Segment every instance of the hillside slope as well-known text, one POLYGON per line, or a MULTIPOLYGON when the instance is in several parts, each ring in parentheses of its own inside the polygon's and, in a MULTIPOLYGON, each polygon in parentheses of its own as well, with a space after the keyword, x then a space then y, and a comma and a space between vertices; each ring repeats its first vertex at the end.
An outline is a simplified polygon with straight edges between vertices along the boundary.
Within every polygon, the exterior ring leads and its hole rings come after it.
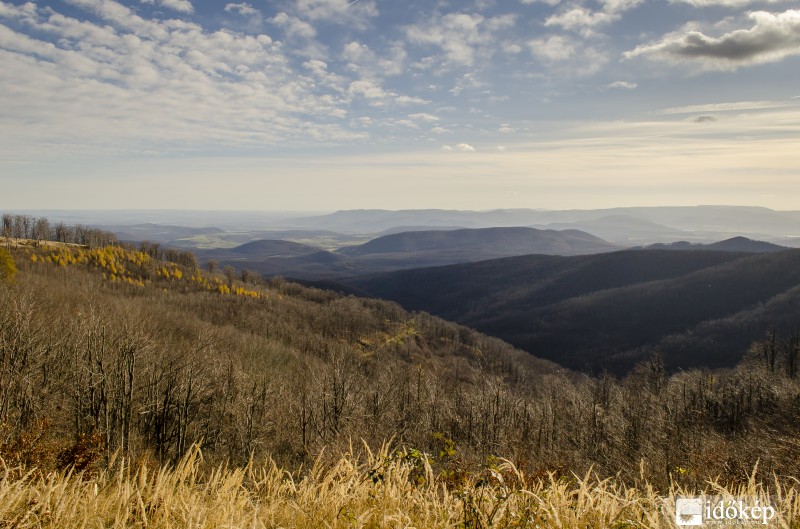
POLYGON ((800 280, 800 250, 756 255, 730 252, 692 252, 645 250, 572 258, 529 256, 431 269, 414 270, 347 280, 348 284, 370 295, 395 300, 411 310, 426 310, 502 338, 534 354, 576 369, 595 371, 604 369, 624 373, 655 350, 662 352, 670 369, 698 366, 715 367, 732 366, 739 362, 749 343, 762 337, 773 326, 786 329, 796 323, 795 313, 769 310, 779 295, 795 301, 800 280), (714 340, 700 330, 715 328, 714 340))
MULTIPOLYGON (((408 313, 394 303, 343 296, 278 280, 262 284, 244 284, 232 278, 201 272, 186 255, 183 264, 169 261, 154 244, 135 250, 117 246, 98 248, 56 245, 11 248, 18 269, 16 284, 0 283, 0 456, 8 469, 27 468, 86 471, 86 476, 124 461, 126 469, 157 462, 173 464, 196 443, 202 442, 204 458, 211 466, 269 460, 309 476, 359 447, 374 454, 389 439, 393 450, 363 472, 364 479, 378 488, 390 456, 408 465, 413 484, 427 478, 427 461, 446 487, 461 487, 468 468, 496 468, 496 455, 510 458, 535 477, 584 475, 589 472, 638 485, 643 472, 654 485, 667 490, 676 480, 693 487, 716 475, 732 482, 747 481, 756 465, 758 479, 772 479, 772 472, 794 475, 800 470, 793 445, 800 423, 795 402, 799 377, 785 354, 792 337, 776 336, 776 362, 765 363, 759 355, 730 372, 687 371, 668 377, 658 356, 651 357, 623 380, 581 376, 469 329, 422 313, 408 313), (736 461, 719 458, 719 452, 736 454, 736 461)), ((611 274, 580 290, 596 289, 619 280, 611 274)), ((553 266, 554 257, 539 256, 540 266, 553 266)), ((705 252, 693 269, 716 256, 705 252)))
MULTIPOLYGON (((165 260, 152 245, 152 253, 115 247, 92 249, 62 245, 11 249, 19 269, 15 285, 0 286, 0 425, 17 425, 25 432, 46 420, 49 435, 73 438, 102 431, 104 447, 140 454, 148 450, 164 461, 181 455, 193 441, 203 440, 207 453, 245 461, 251 451, 271 455, 293 465, 313 459, 325 445, 342 453, 351 439, 363 439, 378 447, 391 434, 424 448, 434 443, 433 432, 451 429, 448 422, 468 411, 455 409, 479 394, 485 383, 522 396, 525 386, 558 373, 560 367, 517 350, 501 341, 425 314, 409 314, 394 303, 345 297, 279 280, 260 285, 243 283, 165 260)), ((488 439, 465 442, 472 451, 488 439)))

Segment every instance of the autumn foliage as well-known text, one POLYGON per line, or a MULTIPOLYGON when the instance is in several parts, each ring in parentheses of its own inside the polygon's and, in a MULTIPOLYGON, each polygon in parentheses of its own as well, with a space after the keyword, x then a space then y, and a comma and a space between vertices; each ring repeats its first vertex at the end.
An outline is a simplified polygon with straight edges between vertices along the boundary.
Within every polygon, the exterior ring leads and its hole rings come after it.
POLYGON ((271 457, 288 468, 304 467, 322 453, 334 457, 360 438, 374 448, 390 437, 421 454, 458 453, 440 469, 454 483, 492 456, 506 457, 532 475, 596 472, 632 483, 644 472, 654 484, 701 485, 711 474, 736 482, 746 479, 757 463, 760 479, 798 472, 798 380, 791 355, 796 339, 779 335, 753 348, 746 364, 728 372, 692 371, 669 375, 656 357, 623 379, 574 374, 494 339, 423 313, 409 314, 392 303, 342 296, 276 279, 260 283, 244 283, 231 274, 199 270, 188 255, 170 254, 153 246, 92 248, 42 245, 11 250, 20 268, 15 286, 0 287, 0 420, 4 425, 5 453, 24 464, 52 470, 66 465, 96 471, 108 465, 116 452, 136 460, 175 461, 194 443, 203 441, 205 457, 244 465, 250 457, 271 457))
POLYGON ((6 249, 0 248, 0 282, 10 283, 14 281, 17 271, 17 269, 13 258, 10 253, 6 249))

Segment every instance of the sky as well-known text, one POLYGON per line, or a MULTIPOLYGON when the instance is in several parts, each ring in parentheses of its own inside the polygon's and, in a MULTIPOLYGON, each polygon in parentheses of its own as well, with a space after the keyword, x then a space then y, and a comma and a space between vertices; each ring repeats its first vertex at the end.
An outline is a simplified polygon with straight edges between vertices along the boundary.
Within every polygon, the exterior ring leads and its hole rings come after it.
POLYGON ((411 209, 592 208, 623 206, 726 204, 800 210, 800 15, 796 1, 773 0, 313 0, 232 2, 204 0, 44 0, 27 2, 0 0, 0 209, 178 209, 326 211, 361 208, 411 209))

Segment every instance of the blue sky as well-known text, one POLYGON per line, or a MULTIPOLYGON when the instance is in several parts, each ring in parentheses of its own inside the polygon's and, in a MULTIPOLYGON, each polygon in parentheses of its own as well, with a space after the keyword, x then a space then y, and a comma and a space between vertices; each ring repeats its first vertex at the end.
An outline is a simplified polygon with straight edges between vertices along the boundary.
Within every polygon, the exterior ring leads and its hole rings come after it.
POLYGON ((232 2, 199 0, 56 0, 29 2, 0 0, 0 208, 143 208, 321 210, 356 208, 585 208, 634 205, 747 204, 794 210, 800 191, 800 13, 795 2, 775 0, 486 0, 464 1, 313 0, 232 2))

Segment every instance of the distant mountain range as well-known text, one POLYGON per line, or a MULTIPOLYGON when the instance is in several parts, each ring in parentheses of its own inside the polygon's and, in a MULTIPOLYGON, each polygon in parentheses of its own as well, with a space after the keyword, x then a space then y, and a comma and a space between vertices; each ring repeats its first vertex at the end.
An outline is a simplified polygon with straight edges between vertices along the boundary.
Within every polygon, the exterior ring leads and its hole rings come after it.
POLYGON ((645 249, 673 250, 692 250, 715 251, 740 252, 751 253, 767 253, 787 250, 787 247, 762 241, 758 241, 739 236, 722 241, 710 244, 691 243, 686 241, 680 241, 672 243, 659 243, 646 246, 645 249))
POLYGON ((477 228, 521 226, 558 229, 578 229, 616 243, 625 244, 644 244, 685 239, 694 242, 710 242, 737 235, 744 235, 772 241, 800 235, 800 211, 775 211, 767 208, 738 206, 693 206, 689 207, 635 207, 588 210, 560 210, 506 209, 487 211, 463 211, 428 209, 422 210, 347 210, 325 215, 298 218, 291 221, 295 226, 320 227, 342 233, 376 233, 402 226, 451 227, 477 228))
POLYGON ((244 212, 123 212, 109 218, 109 212, 70 212, 53 212, 52 220, 66 219, 72 223, 79 219, 91 226, 115 232, 120 240, 135 241, 147 240, 184 248, 226 248, 258 240, 287 240, 331 250, 345 246, 359 244, 373 238, 402 232, 469 229, 497 227, 528 227, 559 230, 577 229, 623 247, 682 241, 693 243, 709 243, 739 235, 783 245, 800 247, 800 211, 778 211, 757 207, 725 206, 696 206, 692 207, 643 207, 576 210, 503 209, 490 211, 418 210, 349 210, 314 216, 244 212), (130 223, 131 219, 154 217, 161 219, 156 223, 130 223))
POLYGON ((427 311, 499 337, 534 354, 580 370, 624 372, 655 351, 662 351, 671 370, 696 366, 723 367, 736 365, 752 341, 761 338, 773 326, 784 330, 800 325, 800 250, 756 254, 725 251, 630 250, 599 255, 568 257, 534 255, 352 278, 343 282, 366 295, 397 301, 407 309, 427 311))
POLYGON ((571 222, 556 222, 533 226, 544 229, 555 229, 559 230, 574 229, 585 231, 609 241, 613 241, 619 244, 636 244, 640 241, 651 241, 655 239, 668 241, 681 238, 692 237, 692 233, 667 226, 642 218, 627 214, 615 214, 598 217, 588 220, 582 220, 571 222))
POLYGON ((202 260, 214 259, 224 264, 232 264, 272 275, 284 275, 300 279, 347 276, 357 274, 477 261, 501 257, 528 254, 573 255, 591 254, 618 250, 618 247, 589 234, 575 230, 559 231, 514 227, 510 228, 464 229, 459 230, 406 232, 382 236, 362 244, 343 247, 331 253, 320 248, 286 241, 256 241, 235 248, 197 251, 202 260))

